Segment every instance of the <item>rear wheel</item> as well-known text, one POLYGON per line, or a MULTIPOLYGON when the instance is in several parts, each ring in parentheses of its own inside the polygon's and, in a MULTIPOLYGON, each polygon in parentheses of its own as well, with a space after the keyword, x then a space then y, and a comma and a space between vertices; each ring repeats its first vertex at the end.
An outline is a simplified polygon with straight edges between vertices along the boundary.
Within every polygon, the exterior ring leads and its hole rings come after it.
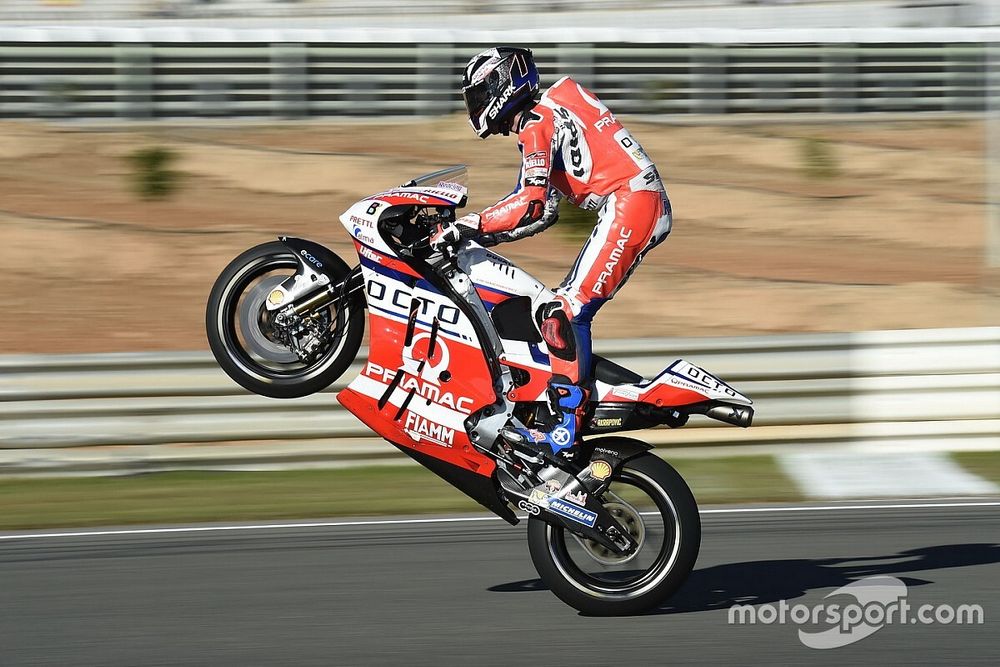
POLYGON ((560 599, 585 614, 609 616, 641 613, 656 607, 670 597, 686 579, 694 566, 700 547, 700 520, 695 500, 684 480, 669 464, 653 454, 644 454, 625 463, 601 498, 602 504, 625 528, 640 545, 632 556, 621 556, 593 541, 580 538, 562 527, 531 518, 528 527, 528 543, 532 560, 541 578, 560 599))
MULTIPOLYGON (((206 332, 213 354, 224 371, 238 383, 254 393, 276 398, 293 398, 308 395, 324 389, 338 379, 354 360, 360 347, 364 329, 364 305, 360 297, 355 296, 329 305, 292 327, 283 325, 276 312, 266 310, 265 301, 274 288, 296 272, 298 263, 292 251, 279 242, 270 242, 247 250, 231 262, 222 272, 212 289, 206 311, 206 332), (310 354, 297 353, 295 347, 310 349, 310 354)), ((326 267, 337 281, 345 279, 351 270, 342 262, 328 263, 326 267)))

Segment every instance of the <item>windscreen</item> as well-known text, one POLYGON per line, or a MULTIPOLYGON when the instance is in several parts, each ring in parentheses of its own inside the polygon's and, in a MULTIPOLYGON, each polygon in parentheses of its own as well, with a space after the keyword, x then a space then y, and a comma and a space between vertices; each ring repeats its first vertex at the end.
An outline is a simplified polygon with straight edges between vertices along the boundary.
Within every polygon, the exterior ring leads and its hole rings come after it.
POLYGON ((442 182, 447 183, 452 183, 463 186, 467 186, 468 182, 466 165, 455 165, 423 175, 403 184, 403 187, 408 187, 435 186, 442 182))

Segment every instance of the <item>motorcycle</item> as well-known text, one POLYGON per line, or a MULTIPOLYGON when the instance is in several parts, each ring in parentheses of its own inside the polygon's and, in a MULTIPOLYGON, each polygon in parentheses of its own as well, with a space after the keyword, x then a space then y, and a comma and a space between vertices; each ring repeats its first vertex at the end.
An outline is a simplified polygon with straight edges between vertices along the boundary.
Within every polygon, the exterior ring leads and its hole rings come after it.
POLYGON ((589 615, 619 615, 646 612, 671 596, 691 572, 700 548, 700 518, 694 497, 681 476, 643 441, 610 434, 656 426, 682 427, 694 413, 746 428, 753 419, 752 401, 706 370, 678 359, 650 380, 596 354, 592 360, 593 389, 582 430, 583 442, 571 457, 534 446, 513 429, 519 426, 542 441, 541 433, 530 429, 550 411, 546 391, 551 372, 537 313, 554 295, 541 282, 476 240, 464 240, 444 249, 433 249, 427 240, 437 224, 453 219, 468 197, 464 165, 436 171, 357 202, 339 218, 352 237, 360 263, 353 268, 321 244, 289 236, 246 250, 226 267, 211 290, 206 316, 207 335, 216 360, 231 378, 253 393, 276 398, 297 398, 328 388, 354 362, 362 343, 367 307, 370 330, 369 353, 359 375, 336 395, 340 403, 377 434, 514 526, 520 521, 516 511, 526 514, 529 554, 542 581, 564 602, 589 615))

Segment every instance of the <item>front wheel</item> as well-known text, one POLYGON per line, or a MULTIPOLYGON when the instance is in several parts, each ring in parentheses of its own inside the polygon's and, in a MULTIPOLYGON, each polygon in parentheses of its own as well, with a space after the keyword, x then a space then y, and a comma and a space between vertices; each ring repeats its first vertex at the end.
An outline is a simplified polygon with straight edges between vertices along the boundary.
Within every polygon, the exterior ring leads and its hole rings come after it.
POLYGON ((675 593, 693 569, 700 548, 701 526, 695 498, 681 476, 668 463, 648 452, 624 464, 601 499, 602 504, 629 532, 640 546, 632 556, 620 556, 596 542, 579 537, 560 527, 530 517, 528 527, 528 543, 532 561, 542 580, 562 601, 588 615, 612 616, 642 613, 659 605, 675 593))
MULTIPOLYGON (((232 261, 221 273, 210 294, 206 311, 206 332, 213 354, 222 368, 233 380, 254 393, 275 398, 295 398, 321 391, 339 378, 354 360, 360 347, 364 331, 364 303, 357 295, 340 300, 300 319, 294 328, 282 326, 275 313, 266 309, 265 302, 272 290, 299 269, 296 255, 280 242, 270 242, 251 248, 232 261), (302 353, 303 348, 309 349, 309 354, 302 353)), ((335 261, 328 261, 326 268, 335 280, 345 280, 351 269, 334 255, 335 261)))

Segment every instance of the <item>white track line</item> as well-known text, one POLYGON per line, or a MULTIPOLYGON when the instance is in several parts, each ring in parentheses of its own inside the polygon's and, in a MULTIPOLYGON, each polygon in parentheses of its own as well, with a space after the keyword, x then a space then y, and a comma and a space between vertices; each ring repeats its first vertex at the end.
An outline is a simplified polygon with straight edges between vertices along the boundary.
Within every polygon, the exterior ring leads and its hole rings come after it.
POLYGON ((1000 506, 1000 501, 983 501, 977 502, 895 503, 862 504, 848 505, 813 506, 786 506, 772 507, 726 508, 699 510, 700 514, 754 513, 779 512, 816 511, 887 509, 912 509, 958 507, 993 507, 1000 506))
POLYGON ((189 526, 139 529, 123 529, 46 533, 35 533, 8 535, 0 535, 0 540, 75 537, 156 534, 209 532, 309 528, 363 526, 479 522, 501 520, 500 517, 490 516, 464 517, 421 519, 377 520, 267 524, 247 525, 189 526))
MULTIPOLYGON (((39 533, 31 533, 0 535, 0 540, 15 540, 105 536, 211 532, 323 528, 358 526, 407 525, 501 521, 500 517, 490 516, 467 517, 399 519, 263 524, 247 525, 220 525, 125 529, 39 533)), ((789 506, 768 507, 722 508, 700 510, 701 515, 722 514, 764 513, 859 510, 960 508, 977 507, 1000 507, 1000 501, 982 501, 978 502, 956 502, 877 504, 789 506)), ((528 518, 522 515, 520 519, 528 518)))

